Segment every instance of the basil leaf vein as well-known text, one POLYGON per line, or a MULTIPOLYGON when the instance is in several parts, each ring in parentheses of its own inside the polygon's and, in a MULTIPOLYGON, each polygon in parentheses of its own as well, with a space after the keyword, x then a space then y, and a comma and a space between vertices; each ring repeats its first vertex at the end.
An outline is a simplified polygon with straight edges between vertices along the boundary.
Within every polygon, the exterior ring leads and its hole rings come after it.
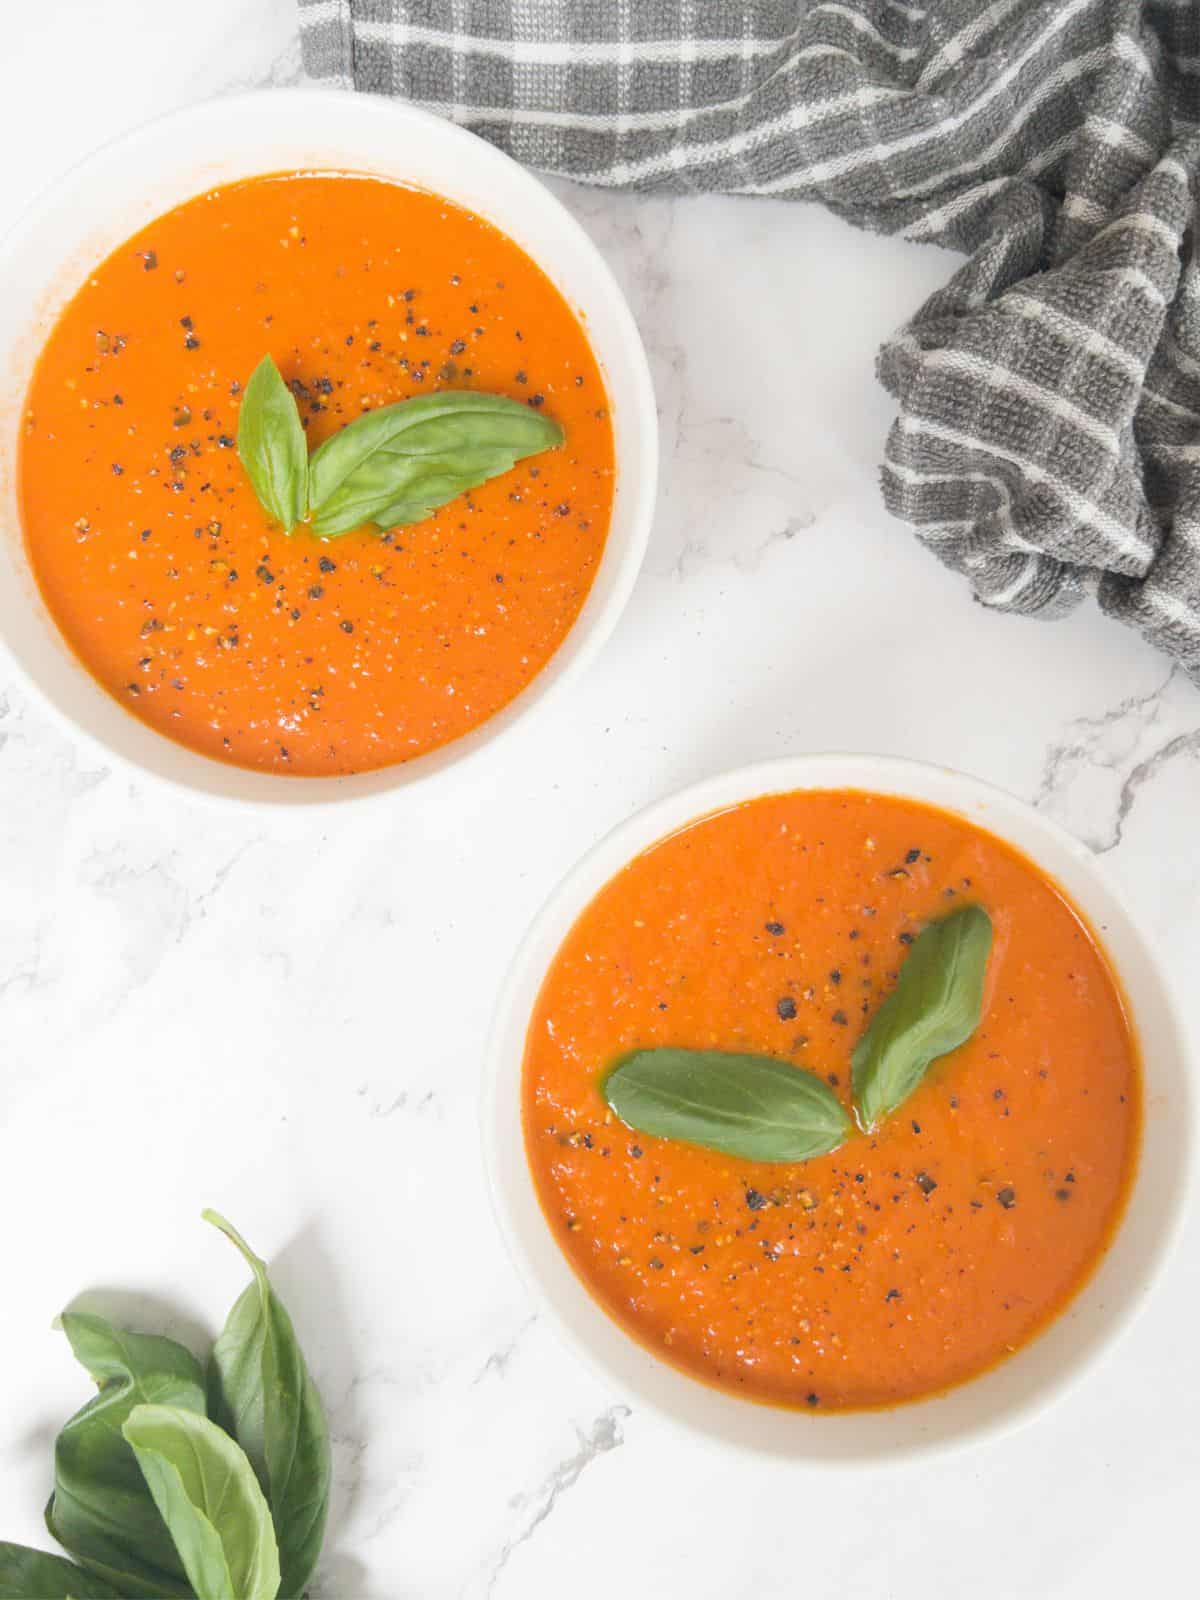
POLYGON ((308 448, 295 397, 285 383, 272 357, 263 357, 246 386, 239 411, 237 439, 238 454, 265 511, 289 533, 304 518, 307 508, 308 448))
POLYGON ((276 1600, 280 1582, 279 1555, 270 1512, 249 1460, 240 1446, 209 1418, 176 1406, 136 1405, 121 1429, 134 1453, 198 1600, 276 1600))
POLYGON ((168 1404, 203 1414, 205 1398, 201 1368, 188 1350, 169 1338, 125 1332, 95 1314, 64 1312, 61 1322, 75 1355, 99 1386, 99 1393, 64 1425, 55 1443, 55 1486, 46 1511, 47 1526, 56 1539, 83 1565, 128 1595, 158 1599, 189 1594, 182 1565, 121 1429, 133 1408, 140 1403, 168 1404))
POLYGON ((208 1372, 209 1414, 244 1448, 268 1500, 277 1531, 284 1600, 297 1600, 310 1580, 321 1550, 329 1502, 332 1471, 329 1435, 321 1402, 299 1346, 290 1317, 271 1285, 265 1264, 225 1219, 209 1209, 202 1215, 227 1236, 245 1257, 254 1279, 234 1305, 213 1350, 208 1372))
POLYGON ((769 1162, 800 1161, 836 1150, 845 1140, 854 1125, 838 1099, 821 1079, 784 1061, 760 1055, 667 1047, 636 1052, 621 1061, 604 1079, 602 1089, 607 1105, 630 1127, 647 1134, 684 1141, 744 1159, 769 1162))
POLYGON ((367 523, 386 528, 420 521, 455 497, 511 469, 518 460, 561 444, 564 436, 561 426, 543 414, 507 397, 468 391, 448 390, 399 402, 362 415, 326 440, 314 453, 309 464, 308 494, 312 532, 330 539, 367 523))
POLYGON ((0 1600, 122 1600, 120 1591, 64 1558, 28 1547, 0 1541, 0 1600))
POLYGON ((983 907, 971 904, 927 926, 912 944, 895 988, 875 1014, 852 1055, 852 1081, 860 1123, 870 1133, 913 1092, 934 1060, 958 1048, 974 1034, 981 1016, 986 972, 993 939, 992 921, 983 907))

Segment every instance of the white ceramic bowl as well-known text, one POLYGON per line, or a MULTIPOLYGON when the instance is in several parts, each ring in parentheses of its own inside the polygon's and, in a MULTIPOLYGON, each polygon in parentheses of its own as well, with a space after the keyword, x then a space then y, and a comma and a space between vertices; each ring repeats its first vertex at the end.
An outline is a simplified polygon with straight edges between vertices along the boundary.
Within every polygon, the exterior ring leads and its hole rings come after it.
POLYGON ((575 1349, 637 1401, 718 1442, 774 1456, 818 1463, 858 1462, 905 1456, 977 1439, 1028 1420, 1081 1375, 1127 1326, 1160 1270, 1183 1209, 1192 1158, 1195 1112, 1182 1030, 1151 951, 1088 849, 1025 804, 997 789, 949 770, 882 757, 826 755, 781 760, 735 771, 696 785, 642 811, 612 832, 576 866, 542 910, 517 955, 496 1014, 487 1059, 482 1111, 485 1154, 496 1212, 515 1262, 537 1302, 575 1349), (633 856, 693 819, 765 793, 844 787, 907 797, 956 813, 1015 845, 1061 886, 1097 932, 1122 982, 1142 1051, 1146 1088, 1143 1150, 1126 1215, 1109 1250, 1080 1294, 1042 1334, 1000 1366, 943 1395, 882 1411, 822 1415, 772 1408, 719 1392, 679 1372, 636 1343, 600 1308, 567 1262, 542 1215, 523 1149, 520 1086, 527 1024, 545 974, 566 933, 592 898, 633 856))
POLYGON ((395 102, 332 91, 260 91, 205 103, 151 123, 100 150, 53 185, 0 244, 0 375, 5 399, 0 414, 0 643, 50 707, 80 734, 138 769, 196 792, 236 800, 304 805, 378 794, 445 771, 490 743, 562 690, 600 649, 625 604, 642 561, 653 512, 657 470, 657 418, 650 375, 636 325, 610 271, 581 228, 539 181, 491 145, 443 120, 395 102), (14 461, 23 402, 34 363, 53 320, 93 266, 140 227, 176 204, 215 185, 261 174, 301 169, 363 172, 437 191, 491 221, 522 246, 550 277, 584 322, 608 388, 614 421, 617 476, 612 523, 603 559, 581 614, 558 652, 520 696, 479 728, 441 749, 396 767, 343 778, 286 777, 238 769, 180 747, 134 718, 92 680, 70 652, 41 599, 27 562, 18 514, 14 461))

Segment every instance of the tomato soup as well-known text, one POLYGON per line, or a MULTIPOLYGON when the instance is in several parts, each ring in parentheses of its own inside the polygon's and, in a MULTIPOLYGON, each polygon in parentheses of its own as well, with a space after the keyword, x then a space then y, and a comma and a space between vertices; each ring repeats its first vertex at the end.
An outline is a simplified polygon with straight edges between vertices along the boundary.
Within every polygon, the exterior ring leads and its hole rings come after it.
POLYGON ((1054 884, 1017 851, 962 819, 907 800, 854 792, 805 792, 764 797, 698 821, 635 858, 585 909, 562 946, 544 982, 528 1032, 522 1096, 527 1153, 546 1218, 574 1268, 601 1305, 644 1345, 700 1379, 759 1401, 833 1410, 908 1402, 969 1378, 1016 1350, 1061 1310, 1099 1259, 1118 1221, 1135 1163, 1140 1121, 1140 1066, 1118 986, 1087 926, 1054 884), (750 1162, 630 1130, 605 1106, 602 1073, 629 1050, 661 1046, 767 1054, 819 1074, 849 1106, 851 1052, 871 1016, 894 987, 906 949, 929 921, 969 902, 985 907, 995 929, 980 1025, 967 1043, 934 1063, 914 1093, 872 1136, 855 1132, 838 1151, 799 1164, 750 1162))
POLYGON ((139 718, 191 748, 240 765, 296 775, 344 774, 399 763, 461 736, 496 713, 532 680, 562 642, 584 602, 604 549, 613 495, 613 441, 604 384, 580 322, 544 274, 513 242, 481 219, 430 193, 364 177, 315 174, 259 178, 202 195, 153 222, 97 266, 53 328, 29 388, 20 463, 20 498, 27 545, 37 580, 62 633, 93 676, 139 718), (241 391, 261 358, 271 354, 297 397, 310 448, 366 410, 442 388, 478 389, 525 402, 562 424, 566 442, 453 501, 427 521, 380 535, 365 529, 323 543, 302 528, 289 537, 267 519, 242 468, 235 445, 241 391))

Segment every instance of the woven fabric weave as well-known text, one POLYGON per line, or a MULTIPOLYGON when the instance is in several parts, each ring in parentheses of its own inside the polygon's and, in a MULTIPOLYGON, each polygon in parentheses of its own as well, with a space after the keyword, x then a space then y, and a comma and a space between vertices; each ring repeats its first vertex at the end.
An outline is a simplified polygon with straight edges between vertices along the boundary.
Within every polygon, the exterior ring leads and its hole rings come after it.
POLYGON ((699 0, 300 0, 305 67, 311 77, 406 99, 465 125, 529 165, 587 183, 664 193, 714 192, 818 201, 859 226, 954 247, 969 259, 880 352, 879 375, 899 402, 881 473, 886 504, 990 606, 1046 617, 1062 616, 1088 595, 1172 654, 1200 683, 1200 275, 1194 253, 1194 197, 1200 151, 1200 6, 1189 0, 837 0, 805 6, 788 0, 736 5, 699 0))

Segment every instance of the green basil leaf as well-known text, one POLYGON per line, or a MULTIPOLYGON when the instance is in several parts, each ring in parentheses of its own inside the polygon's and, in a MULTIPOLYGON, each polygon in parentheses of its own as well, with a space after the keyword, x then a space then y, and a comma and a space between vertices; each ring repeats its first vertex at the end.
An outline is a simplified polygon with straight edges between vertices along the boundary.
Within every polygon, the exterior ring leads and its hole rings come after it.
POLYGON ((314 1572, 324 1536, 331 1484, 331 1449, 322 1405, 299 1346, 290 1317, 270 1284, 266 1267, 231 1225, 213 1211, 204 1211, 204 1217, 225 1234, 245 1257, 254 1279, 235 1304, 213 1350, 208 1373, 209 1412, 245 1449, 269 1502, 278 1536, 284 1600, 298 1600, 314 1572))
POLYGON ((608 1105, 627 1125, 644 1133, 704 1146, 732 1156, 754 1161, 799 1161, 830 1152, 842 1144, 853 1126, 850 1117, 827 1085, 811 1073, 780 1060, 758 1055, 672 1048, 639 1051, 622 1060, 606 1077, 601 1088, 608 1105))
POLYGON ((122 1426, 161 1516, 170 1531, 182 1563, 198 1600, 275 1600, 280 1582, 278 1549, 270 1512, 252 1467, 244 1452, 218 1425, 193 1411, 173 1406, 138 1405, 122 1426))
POLYGON ((895 988, 875 1014, 852 1055, 852 1081, 860 1122, 866 1131, 872 1131, 912 1093, 933 1061, 964 1044, 978 1027, 982 1007, 985 975, 992 942, 992 922, 983 908, 973 904, 927 926, 912 944, 895 988))
POLYGON ((238 453, 263 509, 289 533, 306 514, 308 454, 307 444, 295 397, 285 383, 272 357, 264 356, 246 385, 239 412, 237 439, 238 453))
POLYGON ((124 1332, 97 1315, 64 1312, 61 1323, 77 1358, 96 1381, 100 1392, 65 1424, 55 1444, 55 1488, 45 1515, 50 1532, 77 1560, 129 1594, 161 1597, 188 1594, 182 1566, 121 1430, 133 1407, 142 1403, 168 1404, 204 1413, 205 1398, 202 1371, 191 1353, 171 1339, 124 1332))
MULTIPOLYGON (((114 1547, 112 1561, 108 1562, 93 1555, 80 1563, 90 1574, 116 1588, 124 1600, 194 1600, 193 1591, 185 1578, 171 1578, 131 1556, 125 1555, 114 1547)), ((54 1520, 54 1502, 52 1497, 44 1513, 47 1528, 53 1537, 58 1538, 54 1520)))
POLYGON ((121 1592, 63 1558, 24 1546, 0 1542, 0 1600, 121 1600, 121 1592))
POLYGON ((468 391, 449 390, 396 403, 362 415, 325 441, 310 460, 308 495, 312 529, 319 537, 333 537, 369 523, 384 528, 417 522, 462 493, 512 468, 517 461, 562 443, 562 427, 538 411, 505 397, 468 391))

